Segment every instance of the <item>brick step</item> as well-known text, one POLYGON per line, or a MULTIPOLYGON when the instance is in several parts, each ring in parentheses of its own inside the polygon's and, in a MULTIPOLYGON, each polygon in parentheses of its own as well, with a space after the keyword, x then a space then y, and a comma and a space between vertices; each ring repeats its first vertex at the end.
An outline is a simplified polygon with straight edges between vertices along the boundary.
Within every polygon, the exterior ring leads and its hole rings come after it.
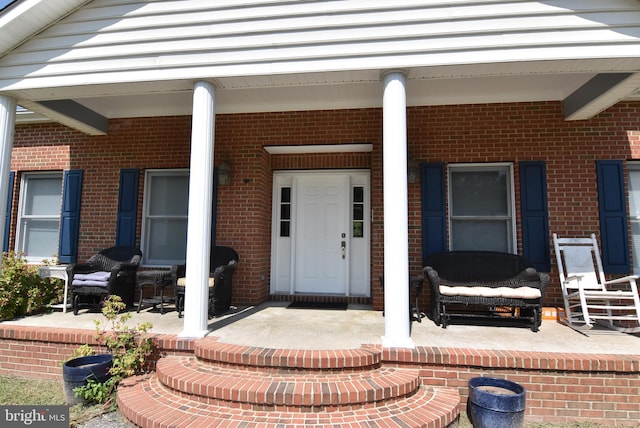
POLYGON ((419 371, 415 369, 406 369, 389 367, 355 372, 290 372, 274 373, 269 371, 251 370, 229 366, 217 366, 208 361, 202 361, 192 357, 181 357, 175 356, 159 359, 156 368, 157 377, 162 384, 181 396, 208 404, 213 404, 250 407, 256 409, 276 409, 290 411, 306 410, 315 412, 330 409, 339 409, 346 410, 383 401, 393 401, 414 394, 420 385, 419 371))
POLYGON ((120 384, 117 396, 119 408, 123 415, 135 424, 143 428, 172 428, 203 426, 237 427, 250 428, 326 427, 337 426, 350 428, 363 427, 419 427, 442 428, 456 425, 459 413, 458 406, 460 399, 458 392, 454 389, 420 386, 414 395, 389 403, 381 403, 345 411, 293 412, 256 410, 252 408, 222 406, 213 404, 204 405, 200 402, 176 395, 162 385, 155 374, 128 378, 120 384))
POLYGON ((274 349, 256 347, 219 342, 216 337, 207 337, 196 342, 194 351, 197 358, 215 363, 264 370, 271 369, 278 372, 285 370, 292 371, 348 371, 367 370, 381 366, 382 355, 380 350, 372 347, 362 347, 357 349, 337 350, 274 349))

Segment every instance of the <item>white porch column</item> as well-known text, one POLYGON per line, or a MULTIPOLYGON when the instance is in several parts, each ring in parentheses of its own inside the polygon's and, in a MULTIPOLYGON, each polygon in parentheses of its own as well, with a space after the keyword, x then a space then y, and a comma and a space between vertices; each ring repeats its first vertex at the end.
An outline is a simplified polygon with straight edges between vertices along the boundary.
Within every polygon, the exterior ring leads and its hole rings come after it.
MULTIPOLYGON (((14 137, 15 124, 17 103, 15 99, 4 95, 0 95, 0 213, 6 213, 7 196, 9 191, 9 182, 12 150, 14 137)), ((4 242, 4 227, 0 227, 0 243, 4 242)))
POLYGON ((184 322, 181 337, 204 337, 208 332, 208 284, 210 256, 213 185, 213 169, 215 110, 215 88, 211 83, 200 81, 195 84, 193 98, 192 126, 187 239, 186 264, 186 277, 189 284, 185 289, 184 322))
POLYGON ((384 291, 385 313, 385 335, 382 339, 383 346, 413 348, 414 344, 410 337, 408 234, 407 150, 406 107, 405 75, 403 71, 390 71, 383 75, 384 90, 383 97, 383 180, 384 202, 384 291))

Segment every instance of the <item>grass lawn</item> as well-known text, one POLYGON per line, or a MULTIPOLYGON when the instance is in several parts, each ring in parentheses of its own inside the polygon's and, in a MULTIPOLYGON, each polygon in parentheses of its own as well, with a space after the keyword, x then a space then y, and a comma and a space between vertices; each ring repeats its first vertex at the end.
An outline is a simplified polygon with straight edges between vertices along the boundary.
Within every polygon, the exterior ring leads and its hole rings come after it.
MULTIPOLYGON (((0 405, 65 405, 65 395, 62 380, 44 380, 28 379, 2 375, 0 378, 0 405)), ((86 406, 76 405, 70 408, 70 426, 74 427, 106 412, 114 411, 113 407, 105 409, 102 405, 86 406)))
MULTIPOLYGON (((65 405, 65 399, 62 381, 54 380, 39 380, 19 378, 11 376, 0 376, 0 405, 65 405)), ((83 407, 79 405, 70 408, 71 428, 103 413, 116 410, 112 408, 106 409, 100 405, 83 407)), ((569 423, 565 424, 551 423, 527 423, 525 428, 606 428, 601 425, 595 425, 587 422, 585 423, 569 423)), ((461 414, 460 428, 471 428, 472 426, 465 414, 461 414)))

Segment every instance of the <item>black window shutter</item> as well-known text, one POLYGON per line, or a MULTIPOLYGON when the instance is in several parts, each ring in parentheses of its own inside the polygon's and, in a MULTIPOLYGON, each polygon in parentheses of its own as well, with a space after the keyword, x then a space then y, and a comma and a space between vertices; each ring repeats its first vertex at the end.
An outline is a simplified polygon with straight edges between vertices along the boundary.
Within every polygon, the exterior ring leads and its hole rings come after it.
POLYGON ((3 252, 9 251, 9 238, 10 234, 11 214, 12 205, 13 197, 13 191, 15 176, 15 172, 11 170, 9 178, 7 198, 7 203, 5 217, 4 241, 3 244, 3 252))
POLYGON ((519 165, 520 175, 523 254, 534 266, 539 272, 550 272, 550 248, 548 223, 546 169, 544 161, 521 161, 519 165))
POLYGON ((621 274, 626 274, 630 272, 630 264, 627 219, 623 163, 619 160, 596 161, 596 166, 598 189, 598 196, 603 267, 606 273, 621 274))
POLYGON ((421 198, 422 220, 422 252, 423 262, 430 254, 441 252, 447 250, 446 227, 446 208, 445 185, 445 165, 442 163, 423 163, 421 166, 421 198))
POLYGON ((68 170, 64 172, 62 208, 60 227, 59 250, 58 258, 61 263, 76 263, 79 233, 79 224, 83 170, 68 170))
POLYGON ((138 212, 138 193, 139 173, 139 169, 121 169, 120 174, 118 205, 116 232, 116 240, 115 245, 120 246, 136 246, 137 210, 138 212))

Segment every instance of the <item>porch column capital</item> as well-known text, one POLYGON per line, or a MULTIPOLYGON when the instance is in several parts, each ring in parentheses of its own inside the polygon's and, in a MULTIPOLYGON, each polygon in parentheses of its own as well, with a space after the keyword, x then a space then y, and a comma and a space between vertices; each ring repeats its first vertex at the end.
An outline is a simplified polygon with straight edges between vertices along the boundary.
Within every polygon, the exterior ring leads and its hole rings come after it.
POLYGON ((399 71, 390 71, 383 75, 384 84, 383 101, 383 170, 384 214, 384 273, 385 335, 382 339, 384 347, 397 347, 414 348, 413 342, 410 337, 408 237, 408 199, 407 176, 407 139, 405 74, 399 71))
POLYGON ((204 337, 208 332, 208 304, 209 288, 208 283, 210 264, 213 181, 213 168, 215 121, 215 86, 209 82, 199 81, 194 84, 193 100, 189 190, 187 237, 186 266, 185 276, 189 284, 185 287, 184 324, 180 337, 204 337))
MULTIPOLYGON (((9 190, 9 183, 12 151, 14 139, 15 123, 16 118, 17 100, 6 95, 0 94, 0 212, 6 213, 7 197, 9 190)), ((0 226, 0 243, 4 243, 5 238, 5 228, 0 226)))

